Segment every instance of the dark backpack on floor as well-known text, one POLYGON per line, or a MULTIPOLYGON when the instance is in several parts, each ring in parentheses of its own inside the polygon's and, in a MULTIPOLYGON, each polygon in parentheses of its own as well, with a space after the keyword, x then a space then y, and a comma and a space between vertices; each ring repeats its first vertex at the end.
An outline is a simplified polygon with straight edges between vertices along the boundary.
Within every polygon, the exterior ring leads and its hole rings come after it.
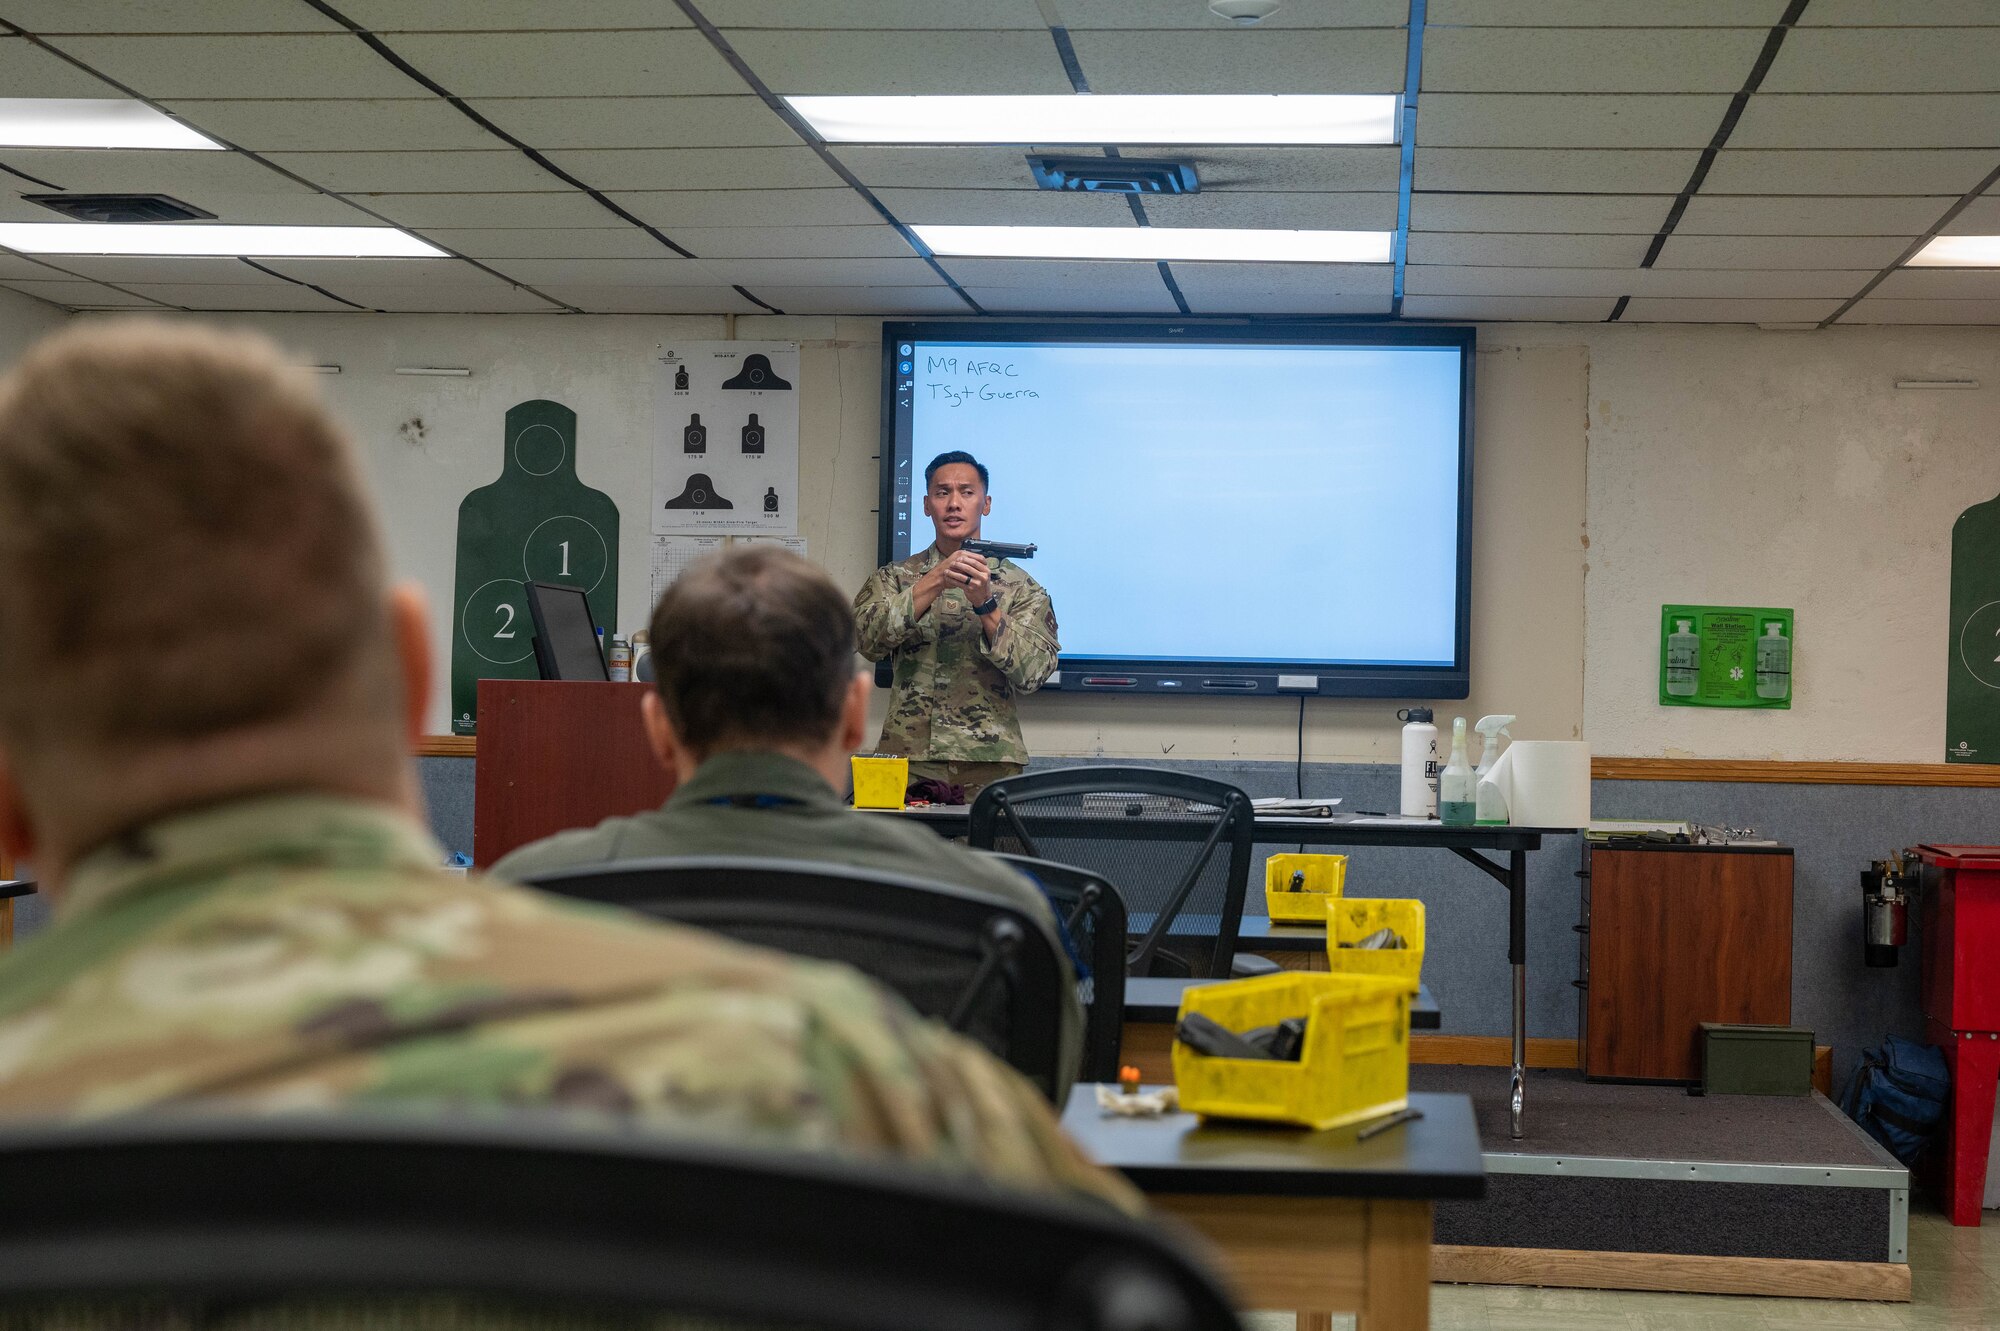
POLYGON ((1891 1035, 1880 1048, 1865 1053, 1852 1078, 1842 1104, 1843 1111, 1906 1166, 1913 1166, 1942 1123, 1949 1099, 1950 1073, 1943 1053, 1936 1048, 1891 1035))

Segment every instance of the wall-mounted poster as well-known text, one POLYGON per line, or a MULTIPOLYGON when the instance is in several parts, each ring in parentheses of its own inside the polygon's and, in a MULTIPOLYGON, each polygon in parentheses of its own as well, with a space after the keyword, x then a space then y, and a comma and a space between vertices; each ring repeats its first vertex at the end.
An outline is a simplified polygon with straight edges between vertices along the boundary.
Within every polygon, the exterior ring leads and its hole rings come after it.
POLYGON ((1662 607, 1659 689, 1658 702, 1670 706, 1786 709, 1791 706, 1793 669, 1793 610, 1776 608, 1667 605, 1662 607))
POLYGON ((1950 632, 1948 650, 1945 762, 2000 764, 2000 497, 1971 506, 1959 516, 1953 528, 1950 585, 1950 632))
POLYGON ((662 349, 659 359, 659 437, 655 440, 652 532, 657 535, 795 534, 797 527, 800 358, 797 343, 725 341, 676 344, 662 349))
POLYGON ((582 483, 576 474, 577 420, 574 411, 552 400, 531 400, 512 407, 505 415, 502 474, 495 482, 471 491, 461 503, 458 519, 452 650, 452 734, 476 734, 476 682, 482 678, 530 679, 539 677, 533 654, 533 627, 526 600, 527 581, 559 582, 583 588, 595 625, 610 632, 617 608, 619 511, 611 497, 582 483))

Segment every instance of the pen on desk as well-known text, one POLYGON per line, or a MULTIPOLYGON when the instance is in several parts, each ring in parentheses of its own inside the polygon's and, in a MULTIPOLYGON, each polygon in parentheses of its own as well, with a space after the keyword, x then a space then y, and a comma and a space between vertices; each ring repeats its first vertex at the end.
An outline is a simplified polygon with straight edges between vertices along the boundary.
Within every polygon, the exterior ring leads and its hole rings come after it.
POLYGON ((1422 1110, 1412 1109, 1405 1109, 1384 1119, 1366 1126, 1357 1132, 1356 1141, 1364 1141, 1400 1125, 1422 1119, 1423 1115, 1422 1110))

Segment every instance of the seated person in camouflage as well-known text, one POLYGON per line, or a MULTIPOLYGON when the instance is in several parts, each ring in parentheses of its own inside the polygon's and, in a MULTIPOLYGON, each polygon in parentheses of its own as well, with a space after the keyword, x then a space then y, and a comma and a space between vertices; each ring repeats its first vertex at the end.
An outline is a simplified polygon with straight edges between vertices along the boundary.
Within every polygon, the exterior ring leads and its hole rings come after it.
MULTIPOLYGON (((779 548, 736 548, 693 566, 665 592, 649 623, 656 688, 642 697, 643 724, 660 763, 677 774, 678 785, 661 809, 555 835, 511 852, 493 866, 495 876, 517 881, 556 869, 628 859, 700 855, 769 856, 888 871, 975 889, 1007 899, 1055 924, 1048 901, 1034 884, 999 859, 948 842, 926 828, 852 810, 843 803, 851 756, 864 737, 871 678, 854 670, 856 631, 846 599, 819 568, 779 548)), ((1066 987, 1061 1066, 1074 1071, 1081 1053, 1082 1013, 1073 982, 1066 987)))
POLYGON ((42 344, 0 384, 0 845, 30 860, 55 900, 56 922, 0 960, 0 1112, 91 1116, 200 1102, 274 1111, 360 1102, 571 1105, 770 1145, 889 1157, 1036 1190, 1062 1189, 1131 1204, 1131 1192, 1081 1159, 1026 1081, 852 972, 440 870, 441 851, 423 831, 408 751, 430 696, 429 634, 420 596, 385 584, 380 538, 347 440, 304 377, 263 340, 173 324, 95 322, 42 344))
POLYGON ((936 539, 925 551, 875 570, 854 600, 861 654, 871 661, 892 661, 893 689, 878 748, 911 757, 911 780, 931 779, 964 787, 969 803, 986 784, 1023 771, 1028 758, 1018 719, 1015 697, 1038 690, 1055 671, 1060 648, 1051 597, 1031 576, 1011 561, 984 557, 963 549, 964 541, 980 538, 982 519, 992 511, 988 469, 968 453, 948 451, 927 466, 922 511, 933 523, 936 539))

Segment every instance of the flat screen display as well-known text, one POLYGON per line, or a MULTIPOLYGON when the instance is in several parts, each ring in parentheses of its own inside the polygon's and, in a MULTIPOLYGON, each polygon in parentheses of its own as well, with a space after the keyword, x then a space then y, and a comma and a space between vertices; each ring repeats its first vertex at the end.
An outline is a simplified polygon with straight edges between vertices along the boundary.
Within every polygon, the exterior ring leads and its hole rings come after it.
POLYGON ((600 650, 595 628, 583 589, 574 586, 541 582, 528 583, 529 604, 536 635, 535 654, 543 680, 608 680, 608 670, 600 650))
POLYGON ((1468 687, 1471 329, 1423 328, 887 324, 881 553, 886 562, 926 548, 934 534, 921 509, 925 464, 944 451, 966 450, 990 469, 992 506, 984 537, 1038 545, 1028 569, 1052 594, 1064 649, 1058 687, 1215 694, 1289 691, 1352 696, 1466 697, 1468 687))

